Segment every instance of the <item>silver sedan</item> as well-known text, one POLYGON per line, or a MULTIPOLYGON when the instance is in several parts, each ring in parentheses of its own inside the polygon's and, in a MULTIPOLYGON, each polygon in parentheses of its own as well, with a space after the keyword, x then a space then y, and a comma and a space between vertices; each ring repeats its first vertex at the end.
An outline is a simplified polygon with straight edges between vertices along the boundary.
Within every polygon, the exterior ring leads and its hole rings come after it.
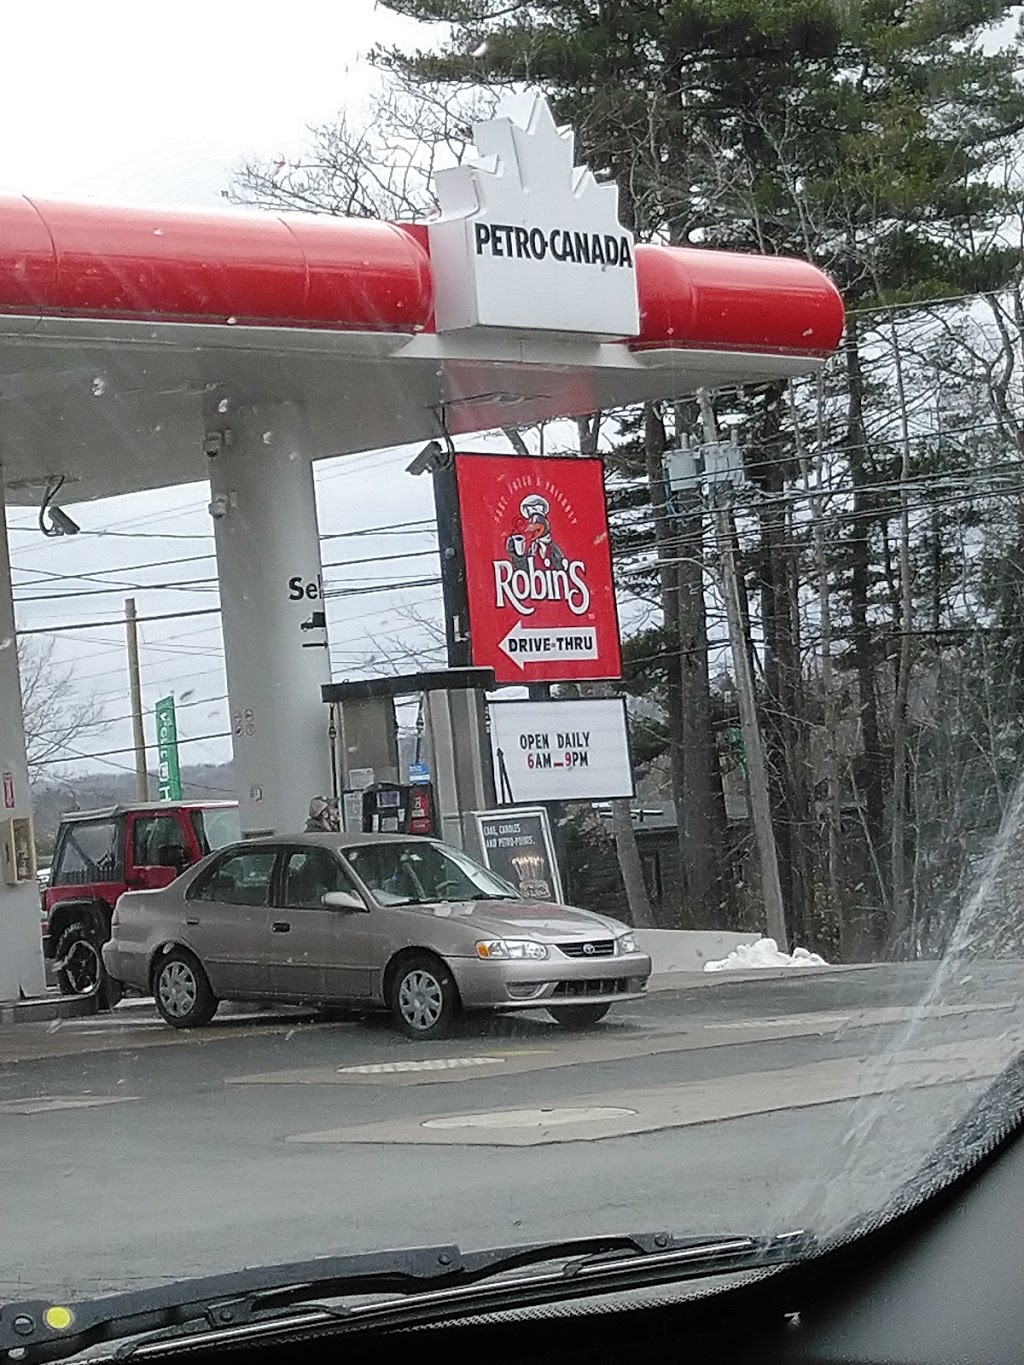
POLYGON ((458 850, 430 839, 390 835, 300 834, 235 844, 221 849, 160 890, 125 893, 117 902, 110 941, 102 948, 108 974, 128 988, 154 995, 159 1012, 169 1025, 183 1029, 208 1023, 222 999, 388 1009, 405 1033, 420 1039, 443 1037, 461 1011, 544 1008, 564 1027, 586 1027, 600 1020, 614 1002, 643 996, 652 966, 625 923, 580 909, 523 898, 514 888, 458 850))

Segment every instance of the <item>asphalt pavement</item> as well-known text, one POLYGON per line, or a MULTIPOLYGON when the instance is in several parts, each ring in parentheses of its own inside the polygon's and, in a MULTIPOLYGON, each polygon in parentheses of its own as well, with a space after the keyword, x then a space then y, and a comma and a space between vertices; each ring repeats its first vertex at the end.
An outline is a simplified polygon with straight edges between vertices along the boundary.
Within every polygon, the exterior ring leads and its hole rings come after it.
POLYGON ((331 1023, 302 1012, 223 1010, 210 1027, 187 1034, 169 1030, 145 1003, 86 1019, 0 1028, 0 1299, 82 1296, 149 1282, 319 1254, 452 1241, 468 1248, 610 1231, 761 1232, 809 1228, 826 1235, 892 1196, 1024 1043, 1024 966, 1016 962, 950 967, 921 964, 662 987, 646 1000, 624 1004, 588 1033, 567 1033, 540 1014, 468 1021, 447 1042, 424 1045, 405 1040, 384 1019, 331 1023))

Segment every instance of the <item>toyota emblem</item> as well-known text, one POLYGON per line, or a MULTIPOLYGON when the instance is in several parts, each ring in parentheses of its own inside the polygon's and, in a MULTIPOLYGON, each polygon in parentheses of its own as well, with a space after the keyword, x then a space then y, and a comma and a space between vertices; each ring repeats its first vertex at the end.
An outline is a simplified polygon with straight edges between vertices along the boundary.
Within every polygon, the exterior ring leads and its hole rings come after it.
POLYGON ((588 942, 583 945, 583 952, 587 955, 593 955, 595 952, 595 948, 593 944, 588 942))

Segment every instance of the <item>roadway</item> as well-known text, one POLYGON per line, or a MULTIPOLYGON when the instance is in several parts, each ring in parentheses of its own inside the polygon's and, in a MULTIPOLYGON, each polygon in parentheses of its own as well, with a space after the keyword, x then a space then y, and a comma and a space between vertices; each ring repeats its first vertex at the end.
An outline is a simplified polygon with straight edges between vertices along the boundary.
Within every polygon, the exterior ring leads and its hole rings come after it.
POLYGON ((132 1285, 317 1254, 455 1241, 467 1248, 613 1230, 833 1232, 852 1216, 878 1207, 899 1188, 1024 1040, 1024 975, 1016 962, 939 970, 926 964, 705 983, 666 979, 647 1000, 622 1005, 590 1033, 567 1034, 540 1014, 469 1022, 449 1041, 421 1046, 396 1035, 386 1020, 325 1022, 301 1013, 224 1011, 208 1029, 182 1035, 162 1026, 150 1006, 136 1004, 95 1018, 0 1028, 0 1299, 101 1293, 132 1285))

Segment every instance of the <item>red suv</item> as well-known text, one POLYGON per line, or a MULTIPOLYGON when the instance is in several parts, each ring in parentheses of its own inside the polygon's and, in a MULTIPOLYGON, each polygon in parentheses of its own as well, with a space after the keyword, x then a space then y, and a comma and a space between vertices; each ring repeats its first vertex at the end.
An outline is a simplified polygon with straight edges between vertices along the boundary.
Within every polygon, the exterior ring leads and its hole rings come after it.
POLYGON ((66 813, 60 821, 47 888, 43 892, 43 956, 53 962, 59 989, 67 995, 98 990, 101 1005, 112 1005, 116 991, 103 969, 100 947, 110 938, 112 910, 123 892, 164 887, 185 869, 209 853, 242 837, 236 802, 163 802, 66 813))

